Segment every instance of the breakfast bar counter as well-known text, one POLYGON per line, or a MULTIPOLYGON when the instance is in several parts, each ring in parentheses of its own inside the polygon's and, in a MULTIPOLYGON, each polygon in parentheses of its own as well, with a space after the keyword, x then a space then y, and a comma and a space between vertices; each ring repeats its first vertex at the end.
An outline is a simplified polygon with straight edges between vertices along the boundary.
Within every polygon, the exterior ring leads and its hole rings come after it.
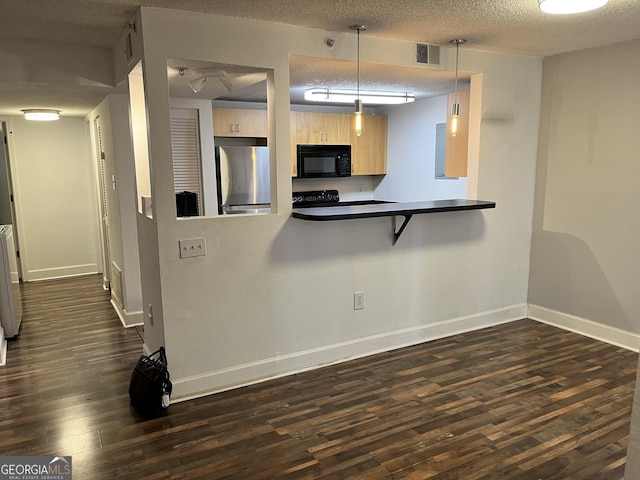
POLYGON ((398 239, 411 218, 415 214, 422 214, 495 208, 495 202, 478 200, 456 199, 430 201, 375 203, 352 205, 338 205, 325 207, 305 208, 294 208, 291 215, 295 218, 312 221, 329 221, 381 217, 387 216, 392 217, 393 223, 394 245, 398 239), (398 231, 396 231, 395 220, 396 216, 402 216, 406 218, 398 231))

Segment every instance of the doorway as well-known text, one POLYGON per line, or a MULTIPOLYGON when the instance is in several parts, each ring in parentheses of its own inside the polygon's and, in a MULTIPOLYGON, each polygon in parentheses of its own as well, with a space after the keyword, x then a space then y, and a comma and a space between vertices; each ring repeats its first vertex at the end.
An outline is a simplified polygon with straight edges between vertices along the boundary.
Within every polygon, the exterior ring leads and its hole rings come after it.
POLYGON ((13 227, 13 234, 18 264, 18 274, 21 281, 22 279, 22 272, 19 255, 19 239, 14 199, 13 186, 11 178, 11 170, 9 158, 8 139, 9 132, 6 122, 0 122, 0 139, 1 143, 0 150, 0 225, 11 224, 13 227))

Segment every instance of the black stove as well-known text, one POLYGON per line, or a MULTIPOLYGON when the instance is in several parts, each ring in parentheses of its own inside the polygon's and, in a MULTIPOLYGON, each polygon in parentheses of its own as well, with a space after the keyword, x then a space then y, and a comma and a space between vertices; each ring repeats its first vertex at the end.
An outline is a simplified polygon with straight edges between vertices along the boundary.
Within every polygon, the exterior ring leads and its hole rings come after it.
POLYGON ((333 206, 338 204, 340 200, 338 190, 314 190, 316 191, 292 192, 292 202, 293 208, 306 207, 333 206))
POLYGON ((358 206, 387 203, 394 203, 394 202, 383 200, 370 200, 340 201, 338 190, 317 190, 315 191, 293 192, 292 195, 292 204, 293 208, 327 207, 336 206, 358 206))

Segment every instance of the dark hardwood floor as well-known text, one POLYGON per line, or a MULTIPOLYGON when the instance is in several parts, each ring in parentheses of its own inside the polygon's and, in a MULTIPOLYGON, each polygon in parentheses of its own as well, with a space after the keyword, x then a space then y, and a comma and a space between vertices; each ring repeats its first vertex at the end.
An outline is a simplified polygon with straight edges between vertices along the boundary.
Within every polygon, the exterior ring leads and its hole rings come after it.
POLYGON ((136 330, 121 327, 97 276, 24 284, 24 318, 20 336, 9 344, 8 363, 0 369, 0 455, 72 455, 74 479, 363 479, 543 479, 619 479, 623 477, 637 359, 635 353, 536 322, 525 320, 385 353, 171 406, 168 416, 147 421, 130 409, 127 391, 131 370, 140 354, 142 342, 136 330))

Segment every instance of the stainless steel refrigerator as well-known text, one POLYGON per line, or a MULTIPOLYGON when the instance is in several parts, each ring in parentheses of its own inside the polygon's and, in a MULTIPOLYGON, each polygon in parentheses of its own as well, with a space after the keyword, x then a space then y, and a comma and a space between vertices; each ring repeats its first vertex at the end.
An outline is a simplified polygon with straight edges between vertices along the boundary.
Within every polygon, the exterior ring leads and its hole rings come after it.
POLYGON ((215 148, 218 201, 218 214, 265 213, 270 213, 270 176, 269 149, 265 146, 220 146, 215 148))

